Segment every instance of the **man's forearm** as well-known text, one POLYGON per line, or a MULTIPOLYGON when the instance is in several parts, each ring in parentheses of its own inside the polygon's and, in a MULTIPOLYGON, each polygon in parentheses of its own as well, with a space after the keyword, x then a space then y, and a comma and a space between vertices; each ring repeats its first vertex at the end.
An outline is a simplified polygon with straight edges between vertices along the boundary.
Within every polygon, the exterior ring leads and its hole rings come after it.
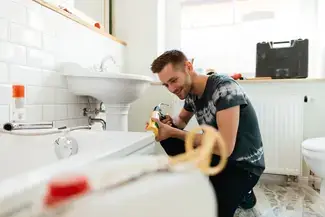
MULTIPOLYGON (((186 136, 188 133, 187 131, 176 128, 174 128, 172 132, 171 137, 179 139, 185 141, 186 136)), ((197 134, 195 137, 194 146, 196 147, 200 145, 201 143, 202 136, 201 134, 197 134)))
MULTIPOLYGON (((173 130, 171 134, 171 137, 179 139, 185 141, 186 137, 189 132, 175 128, 173 128, 173 130)), ((194 147, 198 147, 201 143, 202 138, 202 134, 197 133, 195 137, 194 146, 194 147)), ((219 155, 220 155, 219 147, 217 146, 215 146, 214 149, 214 154, 219 155)))
POLYGON ((179 129, 184 129, 186 126, 188 124, 183 121, 178 117, 175 117, 171 119, 173 119, 173 125, 179 129))

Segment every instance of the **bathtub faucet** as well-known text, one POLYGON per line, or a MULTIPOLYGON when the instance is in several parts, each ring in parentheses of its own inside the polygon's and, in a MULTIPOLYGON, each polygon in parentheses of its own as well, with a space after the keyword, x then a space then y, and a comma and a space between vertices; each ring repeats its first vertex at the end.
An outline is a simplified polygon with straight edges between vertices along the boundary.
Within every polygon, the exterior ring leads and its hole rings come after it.
POLYGON ((88 121, 89 125, 91 125, 96 122, 100 122, 102 125, 102 129, 105 130, 106 130, 106 123, 103 119, 97 118, 91 118, 91 116, 89 116, 88 121))
POLYGON ((7 131, 20 130, 27 130, 44 129, 53 129, 54 127, 54 126, 53 122, 47 122, 29 123, 20 123, 8 122, 3 125, 3 129, 7 131))

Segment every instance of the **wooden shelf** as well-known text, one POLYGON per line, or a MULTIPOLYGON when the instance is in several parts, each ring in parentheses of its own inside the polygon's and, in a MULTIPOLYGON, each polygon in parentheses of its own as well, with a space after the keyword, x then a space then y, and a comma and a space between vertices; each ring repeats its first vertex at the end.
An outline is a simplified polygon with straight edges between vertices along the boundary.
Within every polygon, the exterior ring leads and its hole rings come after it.
POLYGON ((254 79, 240 80, 236 80, 240 83, 278 83, 279 82, 284 83, 282 82, 291 83, 308 82, 314 82, 321 81, 325 81, 325 78, 307 78, 305 79, 254 79))
MULTIPOLYGON (((255 79, 241 80, 237 80, 237 82, 242 83, 273 83, 282 82, 292 83, 307 82, 325 82, 325 78, 309 78, 305 79, 255 79)), ((151 85, 162 85, 162 83, 160 82, 151 82, 151 85)))
POLYGON ((38 3, 43 6, 64 16, 86 27, 91 30, 96 32, 109 38, 125 46, 127 45, 127 43, 121 40, 120 40, 106 32, 93 26, 89 23, 76 16, 65 11, 54 5, 44 1, 45 0, 33 0, 33 1, 38 3))

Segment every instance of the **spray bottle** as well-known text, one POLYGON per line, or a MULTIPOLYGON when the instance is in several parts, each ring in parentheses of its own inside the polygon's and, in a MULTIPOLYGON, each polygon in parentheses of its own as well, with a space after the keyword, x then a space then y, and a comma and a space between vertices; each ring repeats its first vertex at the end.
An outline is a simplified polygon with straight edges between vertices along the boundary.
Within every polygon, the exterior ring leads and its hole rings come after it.
POLYGON ((12 98, 13 102, 12 107, 12 121, 15 122, 21 122, 25 121, 26 112, 25 107, 25 86, 23 85, 12 85, 12 98))
POLYGON ((168 106, 170 105, 163 103, 161 103, 154 107, 154 108, 151 116, 149 120, 149 122, 146 128, 147 131, 151 130, 156 135, 154 136, 158 136, 159 128, 158 123, 155 122, 151 119, 154 118, 159 120, 163 120, 166 119, 166 115, 163 114, 161 108, 162 104, 164 106, 168 106))

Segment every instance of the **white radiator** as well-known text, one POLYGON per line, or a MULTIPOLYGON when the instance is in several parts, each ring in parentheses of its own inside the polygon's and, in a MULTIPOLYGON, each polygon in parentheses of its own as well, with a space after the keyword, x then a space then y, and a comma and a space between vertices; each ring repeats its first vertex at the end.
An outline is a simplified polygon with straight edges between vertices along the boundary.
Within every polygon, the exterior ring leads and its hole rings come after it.
POLYGON ((265 173, 285 175, 301 175, 302 171, 302 163, 301 144, 303 140, 304 102, 303 96, 282 94, 284 95, 275 95, 271 97, 265 95, 257 96, 254 94, 249 96, 257 114, 263 141, 266 167, 265 173))

